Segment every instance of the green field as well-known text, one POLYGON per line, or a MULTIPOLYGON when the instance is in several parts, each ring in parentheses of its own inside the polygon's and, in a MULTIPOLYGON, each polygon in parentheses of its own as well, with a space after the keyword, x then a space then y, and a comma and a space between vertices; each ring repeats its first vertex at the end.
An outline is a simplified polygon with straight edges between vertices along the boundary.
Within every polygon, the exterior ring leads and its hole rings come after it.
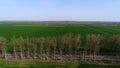
POLYGON ((0 61, 0 68, 119 68, 120 66, 120 65, 105 65, 91 64, 84 63, 78 62, 52 62, 48 61, 44 62, 40 61, 33 61, 29 60, 29 61, 22 60, 19 60, 15 61, 0 61))
MULTIPOLYGON (((86 35, 89 34, 101 34, 105 36, 105 37, 111 35, 116 34, 120 34, 120 25, 115 26, 115 25, 99 24, 75 24, 73 23, 69 24, 61 23, 63 24, 49 23, 50 24, 46 23, 45 24, 43 23, 23 23, 25 22, 19 23, 2 23, 1 21, 0 26, 0 36, 3 37, 7 38, 9 40, 14 37, 19 37, 21 36, 25 38, 29 37, 29 38, 33 37, 35 38, 42 37, 46 37, 53 36, 51 37, 64 35, 68 33, 78 34, 81 34, 82 39, 82 43, 81 47, 82 46, 86 45, 86 35)), ((9 48, 7 49, 8 51, 12 49, 11 44, 8 43, 7 47, 9 48)), ((108 48, 108 46, 104 46, 103 44, 103 48, 104 50, 107 49, 109 50, 107 51, 112 50, 108 48)), ((111 48, 113 48, 112 45, 111 48)))
POLYGON ((2 36, 9 39, 10 38, 14 36, 17 37, 21 36, 26 37, 34 37, 49 36, 57 36, 62 35, 67 33, 71 33, 84 35, 89 34, 106 34, 104 35, 108 34, 106 35, 116 34, 120 34, 120 26, 105 25, 101 24, 47 24, 31 23, 1 23, 0 26, 0 36, 2 36))
MULTIPOLYGON (((28 38, 36 37, 34 38, 42 37, 46 37, 53 36, 51 37, 57 36, 61 36, 66 34, 69 33, 77 34, 81 34, 82 38, 82 42, 85 42, 85 36, 88 34, 101 34, 105 36, 107 36, 115 34, 120 34, 120 27, 119 25, 115 26, 113 25, 97 24, 51 24, 35 23, 1 23, 0 26, 0 36, 2 37, 6 37, 4 38, 8 39, 7 46, 7 52, 11 52, 12 54, 13 50, 13 46, 10 45, 12 45, 10 41, 9 41, 13 36, 18 37, 23 36, 25 38, 30 37, 28 38)), ((51 62, 43 61, 45 62, 38 61, 32 60, 34 61, 25 61, 23 60, 11 61, 7 60, 9 61, 0 61, 0 68, 119 68, 120 66, 120 65, 102 65, 90 64, 74 62, 51 62)), ((112 44, 112 46, 107 45, 109 46, 104 46, 104 45, 103 43, 101 50, 103 49, 106 50, 111 51, 110 47, 111 48, 114 48, 112 44)), ((86 44, 84 43, 82 43, 82 46, 86 44)))

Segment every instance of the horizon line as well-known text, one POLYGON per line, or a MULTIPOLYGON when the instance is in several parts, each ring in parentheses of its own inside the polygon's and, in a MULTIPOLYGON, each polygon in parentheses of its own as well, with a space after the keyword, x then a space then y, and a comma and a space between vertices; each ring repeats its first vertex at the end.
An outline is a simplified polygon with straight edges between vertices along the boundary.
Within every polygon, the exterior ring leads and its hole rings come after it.
POLYGON ((115 22, 115 23, 119 22, 120 24, 120 21, 75 21, 63 20, 46 20, 36 21, 30 20, 32 21, 25 20, 21 21, 23 20, 0 20, 0 22, 94 22, 92 23, 96 22, 100 23, 98 22, 107 22, 105 23, 109 22, 110 23, 115 22))

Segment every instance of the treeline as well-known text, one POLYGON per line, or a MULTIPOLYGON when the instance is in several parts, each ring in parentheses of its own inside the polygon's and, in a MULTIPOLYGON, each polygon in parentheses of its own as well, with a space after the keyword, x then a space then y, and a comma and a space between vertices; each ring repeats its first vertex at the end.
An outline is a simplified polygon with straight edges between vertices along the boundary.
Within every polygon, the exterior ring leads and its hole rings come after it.
POLYGON ((13 54, 14 58, 17 59, 18 55, 19 55, 21 59, 25 57, 24 56, 28 57, 28 58, 32 56, 33 57, 35 58, 37 56, 44 55, 48 56, 51 55, 53 56, 58 55, 62 56, 63 55, 81 55, 81 52, 86 52, 88 56, 89 55, 93 54, 95 55, 99 55, 99 53, 103 51, 120 52, 120 35, 113 35, 108 37, 98 34, 92 34, 86 35, 86 39, 85 42, 86 42, 85 46, 81 45, 83 44, 82 41, 82 36, 80 34, 74 35, 76 34, 66 34, 62 36, 51 37, 47 37, 33 38, 24 38, 21 36, 18 38, 14 37, 9 41, 5 38, 4 37, 0 37, 0 47, 1 57, 5 57, 3 58, 7 59, 7 55, 8 53, 13 54), (9 48, 8 44, 11 44, 11 48, 12 50, 10 51, 8 50, 9 48))

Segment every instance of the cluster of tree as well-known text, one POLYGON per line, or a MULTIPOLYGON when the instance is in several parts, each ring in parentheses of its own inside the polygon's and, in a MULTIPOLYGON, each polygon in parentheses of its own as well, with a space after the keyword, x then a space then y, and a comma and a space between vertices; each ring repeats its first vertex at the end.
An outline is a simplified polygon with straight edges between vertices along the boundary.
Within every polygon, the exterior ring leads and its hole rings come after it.
MULTIPOLYGON (((54 55, 52 56, 57 55, 70 55, 68 56, 73 55, 81 55, 80 52, 82 51, 86 51, 89 55, 94 54, 94 55, 98 55, 101 50, 105 50, 104 49, 106 45, 107 47, 106 49, 114 51, 120 51, 120 35, 113 35, 109 37, 106 38, 105 36, 98 34, 92 34, 86 35, 86 46, 81 46, 82 44, 81 35, 79 34, 76 35, 72 34, 66 34, 62 36, 51 37, 47 37, 33 38, 23 38, 22 36, 18 38, 15 37, 11 38, 10 42, 12 46, 12 54, 13 54, 15 59, 17 59, 18 54, 21 58, 21 59, 25 57, 24 56, 28 57, 28 58, 32 56, 35 58, 36 56, 47 55, 45 56, 54 55)), ((7 51, 7 46, 6 46, 8 43, 7 39, 3 38, 5 37, 0 37, 0 46, 1 56, 5 58, 6 59, 7 59, 6 57, 6 53, 10 53, 8 52, 7 51)))

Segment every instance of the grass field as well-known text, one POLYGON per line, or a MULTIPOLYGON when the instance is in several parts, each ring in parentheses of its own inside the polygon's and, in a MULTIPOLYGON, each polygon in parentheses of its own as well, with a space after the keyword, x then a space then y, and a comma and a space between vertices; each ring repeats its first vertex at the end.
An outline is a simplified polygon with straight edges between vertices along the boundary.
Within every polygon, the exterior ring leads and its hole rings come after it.
POLYGON ((44 62, 40 61, 34 61, 30 60, 32 61, 17 60, 18 61, 0 61, 0 68, 119 68, 120 66, 120 65, 101 65, 93 64, 89 64, 78 62, 52 62, 48 61, 44 62))
MULTIPOLYGON (((1 21, 0 28, 0 36, 2 37, 6 37, 4 38, 10 39, 15 36, 15 37, 19 37, 22 36, 26 38, 27 37, 41 37, 54 36, 58 36, 63 35, 69 33, 77 34, 81 34, 82 35, 82 39, 85 39, 85 36, 88 34, 103 34, 108 36, 109 35, 116 34, 120 34, 120 28, 119 24, 118 26, 109 25, 99 24, 71 24, 73 23, 69 24, 49 24, 45 23, 47 24, 39 23, 22 23, 24 22, 20 23, 2 23, 1 21)), ((84 43, 84 40, 83 41, 84 43)))
POLYGON ((0 36, 2 36, 9 39, 10 38, 14 36, 19 37, 19 36, 28 37, 34 37, 49 36, 57 36, 62 35, 67 33, 71 33, 84 35, 89 34, 109 34, 107 35, 116 34, 120 34, 120 26, 105 25, 99 24, 42 24, 34 23, 36 24, 32 23, 3 23, 1 24, 0 25, 0 36))
MULTIPOLYGON (((46 24, 40 23, 23 23, 25 22, 19 23, 2 23, 1 21, 0 26, 0 36, 3 37, 7 38, 9 41, 12 37, 16 36, 14 37, 18 37, 23 36, 24 38, 29 37, 29 38, 34 37, 42 37, 55 36, 59 36, 69 33, 77 34, 81 34, 82 38, 82 43, 81 47, 82 46, 86 45, 85 38, 86 40, 85 36, 88 34, 102 34, 107 36, 115 34, 120 34, 120 25, 116 26, 103 24, 72 24, 74 23, 68 24, 64 24, 66 23, 60 24, 55 24, 57 23, 52 24, 44 23, 46 24)), ((10 48, 7 50, 11 51, 11 49, 12 49, 10 45, 12 44, 8 44, 8 48, 10 48)), ((105 47, 108 48, 108 46, 105 47)))

